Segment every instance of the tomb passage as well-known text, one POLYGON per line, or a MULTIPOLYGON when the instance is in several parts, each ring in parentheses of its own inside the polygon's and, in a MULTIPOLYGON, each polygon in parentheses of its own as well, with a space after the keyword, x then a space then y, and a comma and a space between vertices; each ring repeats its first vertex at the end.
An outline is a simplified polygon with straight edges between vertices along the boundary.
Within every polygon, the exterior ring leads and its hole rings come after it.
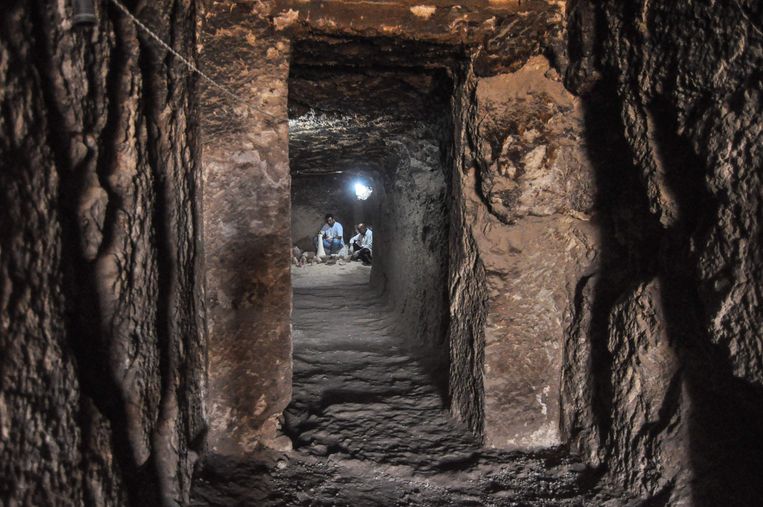
POLYGON ((452 1, 158 0, 10 0, 0 11, 0 505, 584 505, 747 506, 761 503, 763 462, 763 235, 761 91, 763 32, 760 2, 508 1, 452 1), (328 212, 345 226, 335 258, 302 257, 328 212), (361 221, 376 235, 372 255, 357 263, 338 253, 361 221))

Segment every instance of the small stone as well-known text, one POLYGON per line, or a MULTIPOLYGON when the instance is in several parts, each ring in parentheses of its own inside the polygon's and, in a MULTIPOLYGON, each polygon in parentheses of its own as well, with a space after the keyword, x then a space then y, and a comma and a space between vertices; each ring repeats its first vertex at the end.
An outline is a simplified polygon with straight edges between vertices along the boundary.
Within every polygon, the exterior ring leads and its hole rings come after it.
POLYGON ((328 448, 326 445, 320 444, 313 444, 311 447, 311 452, 316 455, 320 456, 324 456, 328 455, 328 448))
POLYGON ((266 446, 271 449, 284 452, 293 450, 293 446, 292 442, 290 438, 284 435, 279 436, 265 442, 266 446))

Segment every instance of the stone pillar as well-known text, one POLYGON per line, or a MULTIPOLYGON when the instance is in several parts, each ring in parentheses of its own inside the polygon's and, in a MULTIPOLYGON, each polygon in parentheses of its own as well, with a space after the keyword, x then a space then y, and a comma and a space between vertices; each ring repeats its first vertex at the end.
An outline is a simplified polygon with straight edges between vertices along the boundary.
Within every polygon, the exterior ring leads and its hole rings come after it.
POLYGON ((455 249, 452 271, 451 332, 454 372, 462 377, 482 374, 482 384, 471 387, 471 395, 456 385, 450 390, 456 394, 454 412, 484 434, 486 446, 511 449, 531 449, 555 446, 563 443, 560 431, 560 388, 563 346, 573 303, 576 283, 597 257, 597 232, 591 221, 594 174, 585 154, 581 108, 576 98, 566 91, 544 57, 533 57, 518 71, 473 80, 475 103, 464 106, 470 128, 465 131, 476 151, 456 174, 454 189, 457 204, 454 222, 463 228, 464 238, 450 242, 455 249), (483 282, 470 288, 469 279, 475 275, 483 278, 483 282), (462 302, 467 301, 474 317, 463 315, 462 302), (458 335, 468 332, 474 345, 458 335))
POLYGON ((267 14, 235 2, 217 2, 206 16, 202 53, 205 69, 239 97, 239 102, 208 86, 203 95, 204 231, 209 332, 209 385, 210 451, 222 453, 241 453, 253 450, 257 443, 282 447, 290 445, 286 437, 278 437, 278 418, 291 398, 290 267, 290 180, 288 154, 287 91, 289 42, 275 31, 265 19, 267 14))

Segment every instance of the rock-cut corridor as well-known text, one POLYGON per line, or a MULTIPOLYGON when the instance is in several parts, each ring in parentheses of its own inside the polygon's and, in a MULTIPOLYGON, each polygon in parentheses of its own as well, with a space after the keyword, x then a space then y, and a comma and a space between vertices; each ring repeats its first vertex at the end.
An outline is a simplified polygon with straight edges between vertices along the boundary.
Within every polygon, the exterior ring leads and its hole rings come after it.
POLYGON ((9 0, 0 8, 0 505, 128 507, 346 505, 757 507, 763 495, 763 1, 549 0, 148 0, 9 0), (343 225, 342 243, 364 228, 373 231, 373 268, 321 258, 314 242, 328 215, 343 225), (295 248, 309 266, 292 267, 295 248))
POLYGON ((195 482, 191 505, 325 506, 512 505, 536 506, 627 505, 627 499, 599 489, 596 478, 581 462, 558 448, 536 453, 504 452, 483 448, 467 429, 450 418, 424 367, 410 354, 395 332, 395 315, 368 283, 370 269, 354 262, 344 265, 321 265, 293 270, 294 389, 292 402, 285 412, 285 430, 294 440, 296 450, 289 453, 265 452, 248 459, 210 458, 195 482))

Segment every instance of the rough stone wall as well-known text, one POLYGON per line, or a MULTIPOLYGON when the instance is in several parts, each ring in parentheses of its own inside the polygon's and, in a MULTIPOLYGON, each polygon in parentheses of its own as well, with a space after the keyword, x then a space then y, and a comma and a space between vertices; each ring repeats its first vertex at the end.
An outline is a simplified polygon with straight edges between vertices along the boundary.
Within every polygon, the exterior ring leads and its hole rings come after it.
MULTIPOLYGON (((560 428, 560 385, 565 334, 570 322, 576 285, 598 255, 597 234, 592 221, 594 180, 592 168, 585 152, 582 104, 562 87, 561 80, 544 57, 536 56, 515 72, 469 78, 460 109, 467 111, 464 135, 471 150, 467 150, 464 166, 457 170, 459 219, 469 240, 456 241, 451 283, 459 283, 451 307, 455 325, 484 319, 484 329, 470 329, 485 352, 471 351, 471 355, 484 355, 481 387, 474 388, 482 399, 481 431, 487 445, 502 448, 535 448, 559 445, 564 441, 560 428), (473 303, 462 307, 460 291, 476 295, 476 288, 459 273, 477 259, 484 273, 484 311, 471 317, 461 312, 475 312, 473 303)), ((473 421, 476 401, 463 399, 460 386, 454 384, 455 412, 473 421)), ((463 329, 452 327, 454 361, 464 356, 463 329)), ((452 382, 463 382, 461 373, 452 382)))
POLYGON ((202 96, 202 113, 204 193, 204 232, 209 332, 209 450, 220 453, 240 453, 250 451, 260 442, 277 447, 289 447, 288 438, 278 436, 280 414, 291 398, 290 275, 290 182, 288 152, 287 92, 290 42, 275 31, 268 19, 267 7, 232 1, 210 3, 204 15, 201 59, 206 71, 239 96, 236 101, 215 88, 207 87, 202 96))
POLYGON ((602 230, 604 256, 599 269, 581 291, 578 320, 582 333, 572 333, 585 359, 571 366, 581 372, 589 361, 591 378, 580 375, 570 408, 570 428, 578 447, 607 462, 612 478, 643 496, 654 496, 672 504, 717 505, 752 505, 759 501, 763 408, 760 288, 763 275, 761 250, 761 166, 761 65, 763 58, 763 12, 759 3, 742 1, 707 4, 685 3, 611 2, 604 5, 578 1, 569 6, 570 57, 566 80, 586 101, 588 130, 613 148, 592 150, 600 187, 609 194, 597 197, 609 218, 602 230))
POLYGON ((452 117, 453 141, 447 153, 448 164, 452 167, 451 188, 453 202, 450 210, 448 290, 449 318, 448 336, 450 361, 449 376, 449 397, 451 413, 476 435, 482 435, 484 428, 484 357, 485 323, 487 309, 486 278, 485 268, 479 257, 478 249, 472 234, 466 233, 469 219, 466 212, 465 193, 474 190, 469 188, 467 178, 460 175, 468 171, 473 171, 473 150, 467 127, 474 119, 474 108, 471 99, 476 88, 476 79, 468 66, 463 72, 456 74, 455 90, 452 100, 452 117))
POLYGON ((390 152, 387 171, 384 176, 384 197, 381 204, 379 221, 374 233, 375 251, 372 284, 384 288, 385 296, 396 311, 400 332, 411 348, 427 360, 432 371, 432 379, 444 394, 447 390, 447 373, 446 292, 448 233, 448 193, 445 168, 440 150, 439 128, 418 121, 410 131, 388 140, 390 152))
MULTIPOLYGON (((4 5, 0 21, 0 193, 0 280, 0 349, 0 497, 6 505, 173 505, 188 501, 190 473, 205 430, 203 397, 205 352, 202 288, 199 276, 199 177, 194 80, 180 63, 137 33, 134 24, 113 8, 97 3, 98 22, 91 31, 72 30, 68 2, 14 2, 4 5)), ((194 2, 159 1, 135 11, 180 53, 194 59, 194 2)))
MULTIPOLYGON (((313 2, 301 0, 274 0, 274 20, 279 26, 288 27, 298 38, 306 33, 365 38, 395 40, 403 47, 413 41, 428 41, 445 47, 451 45, 474 48, 474 69, 477 76, 517 70, 527 58, 549 48, 551 40, 560 41, 564 23, 564 3, 557 0, 531 0, 527 1, 509 0, 465 0, 458 2, 439 0, 420 4, 406 0, 389 0, 382 2, 348 1, 336 2, 313 2)), ((418 59, 419 53, 408 53, 409 65, 418 59)))

